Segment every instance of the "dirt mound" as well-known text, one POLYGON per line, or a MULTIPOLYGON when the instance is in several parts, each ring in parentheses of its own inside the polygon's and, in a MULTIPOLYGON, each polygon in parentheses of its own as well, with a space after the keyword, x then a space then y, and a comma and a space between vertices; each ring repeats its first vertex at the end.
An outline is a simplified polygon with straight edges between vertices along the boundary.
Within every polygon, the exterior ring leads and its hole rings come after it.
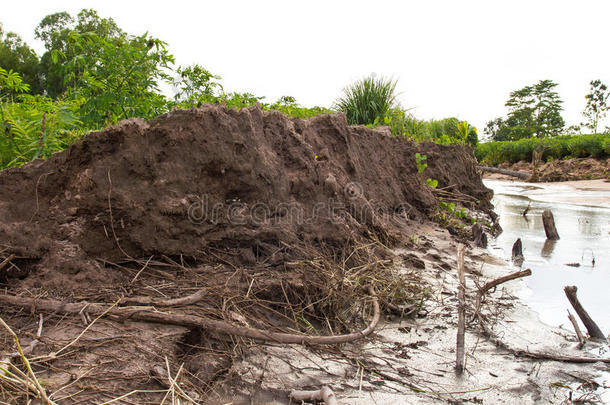
MULTIPOLYGON (((393 308, 412 303, 424 287, 392 272, 387 247, 407 239, 421 222, 432 216, 438 207, 437 192, 426 185, 416 169, 415 152, 428 155, 427 177, 437 178, 443 193, 455 193, 478 209, 489 209, 491 193, 481 182, 472 153, 464 147, 417 144, 360 126, 348 126, 343 115, 323 115, 307 120, 293 119, 276 112, 263 112, 258 106, 238 111, 207 105, 198 109, 174 111, 151 121, 129 120, 87 137, 65 151, 23 167, 0 172, 0 280, 21 307, 35 307, 38 298, 40 308, 55 313, 45 324, 45 344, 36 350, 55 351, 78 335, 80 320, 88 324, 87 311, 94 315, 105 313, 102 304, 83 304, 88 310, 67 320, 56 313, 78 307, 65 302, 93 302, 119 305, 108 313, 120 318, 128 304, 183 308, 166 314, 167 325, 128 321, 160 319, 158 314, 132 310, 121 327, 109 320, 101 320, 87 332, 107 343, 93 348, 82 343, 72 344, 76 352, 87 350, 87 362, 112 357, 108 364, 85 377, 91 385, 109 373, 122 381, 112 391, 140 389, 151 385, 149 372, 166 360, 173 365, 183 363, 201 392, 228 368, 235 344, 209 339, 219 320, 260 330, 306 332, 314 329, 344 334, 367 322, 361 317, 363 304, 353 304, 366 297, 365 280, 382 283, 377 292, 380 302, 393 308), (210 331, 201 331, 194 316, 211 318, 210 331)), ((50 386, 59 386, 77 374, 77 364, 69 356, 54 360, 54 370, 63 369, 46 377, 50 386)), ((28 332, 35 326, 26 313, 15 313, 12 322, 28 332)))
POLYGON ((490 196, 475 171, 471 157, 461 149, 428 144, 417 146, 411 142, 384 136, 364 127, 349 127, 341 115, 324 115, 308 121, 292 119, 276 112, 264 113, 258 107, 235 111, 208 105, 198 110, 172 112, 148 123, 140 120, 125 121, 102 132, 92 134, 66 151, 21 168, 0 173, 0 237, 8 253, 16 254, 25 272, 35 266, 37 274, 60 272, 79 282, 85 278, 105 278, 98 260, 115 261, 129 257, 147 257, 154 255, 200 257, 210 250, 229 251, 236 264, 251 265, 257 262, 280 264, 291 254, 289 246, 344 247, 346 242, 373 232, 379 237, 398 238, 405 230, 395 214, 407 209, 410 215, 424 216, 437 206, 435 197, 416 174, 414 153, 421 149, 429 155, 429 175, 439 180, 441 186, 457 184, 458 190, 475 196, 486 204, 490 196))

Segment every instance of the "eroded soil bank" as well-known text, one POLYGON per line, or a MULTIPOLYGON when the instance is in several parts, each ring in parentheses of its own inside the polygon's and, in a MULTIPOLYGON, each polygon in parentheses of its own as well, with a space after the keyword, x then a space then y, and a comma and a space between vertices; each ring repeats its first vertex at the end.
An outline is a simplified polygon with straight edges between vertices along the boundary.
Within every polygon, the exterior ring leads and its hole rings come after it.
MULTIPOLYGON (((309 120, 293 119, 276 112, 263 112, 257 107, 236 111, 217 106, 169 113, 149 122, 131 120, 90 135, 63 152, 19 168, 0 172, 0 315, 18 335, 42 388, 24 380, 25 365, 10 335, 2 332, 2 365, 11 369, 13 376, 0 377, 1 401, 20 404, 44 390, 54 403, 161 403, 164 398, 181 398, 182 403, 289 403, 289 389, 319 388, 319 383, 329 382, 343 403, 352 403, 353 384, 346 375, 330 370, 331 358, 340 357, 352 370, 360 370, 358 392, 385 393, 387 381, 396 381, 422 401, 480 399, 454 390, 446 397, 436 381, 408 380, 413 367, 432 374, 438 366, 451 370, 451 344, 454 285, 437 282, 453 278, 455 241, 471 244, 470 219, 462 220, 439 208, 439 200, 457 203, 492 224, 491 191, 482 184, 472 152, 462 147, 412 143, 360 126, 348 126, 342 115, 322 115, 309 120), (447 344, 432 351, 442 364, 411 365, 406 346, 400 374, 392 376, 350 355, 387 340, 383 332, 401 316, 420 328, 418 319, 438 324, 447 344), (278 383, 271 376, 283 354, 268 356, 262 365, 255 362, 260 352, 314 353, 330 366, 320 365, 329 378, 314 379, 309 365, 297 371, 302 380, 278 383), (415 152, 427 155, 428 169, 418 175, 415 152), (425 177, 439 180, 437 190, 425 185, 425 177), (434 224, 451 225, 448 232, 434 224)), ((423 346, 405 335, 405 344, 395 336, 390 344, 423 346)), ((469 280, 480 272, 472 259, 468 263, 469 280)), ((297 356, 286 357, 288 366, 300 368, 297 356)), ((499 352, 510 365, 515 359, 510 352, 499 352)), ((480 343, 498 357, 491 344, 480 343)), ((480 338, 473 323, 468 330, 480 338)))
MULTIPOLYGON (((538 182, 549 182, 572 181, 601 179, 610 180, 610 159, 578 158, 579 159, 558 160, 542 163, 538 168, 538 182)), ((532 175, 532 167, 531 162, 521 161, 516 163, 512 163, 506 162, 498 165, 498 168, 527 173, 532 175)), ((500 174, 490 173, 485 172, 483 177, 493 179, 513 179, 511 177, 500 174)))

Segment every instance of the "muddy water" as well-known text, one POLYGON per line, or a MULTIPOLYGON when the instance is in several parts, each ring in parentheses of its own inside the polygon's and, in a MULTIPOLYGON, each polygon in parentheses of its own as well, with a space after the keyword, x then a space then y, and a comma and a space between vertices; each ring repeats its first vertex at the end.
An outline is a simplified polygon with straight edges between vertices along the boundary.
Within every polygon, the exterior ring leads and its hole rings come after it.
POLYGON ((605 334, 610 333, 610 188, 604 187, 577 189, 572 185, 550 184, 535 184, 497 180, 484 180, 485 185, 494 190, 494 204, 496 213, 500 215, 500 224, 505 231, 490 243, 492 252, 510 261, 512 245, 518 237, 522 240, 525 260, 522 267, 531 269, 533 274, 525 281, 528 288, 521 297, 530 307, 539 313, 542 321, 553 326, 562 326, 571 329, 565 309, 571 308, 563 291, 564 286, 573 285, 578 286, 578 297, 605 334), (540 213, 546 209, 552 210, 561 240, 554 242, 546 241, 540 213), (530 208, 526 218, 521 214, 529 204, 530 208), (578 263, 579 267, 567 266, 571 263, 578 263))

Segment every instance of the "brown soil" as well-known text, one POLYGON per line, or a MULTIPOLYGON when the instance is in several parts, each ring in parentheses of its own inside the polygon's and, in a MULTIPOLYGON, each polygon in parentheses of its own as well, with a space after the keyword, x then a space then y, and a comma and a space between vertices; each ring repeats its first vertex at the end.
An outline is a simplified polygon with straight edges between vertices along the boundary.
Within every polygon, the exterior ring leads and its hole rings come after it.
MULTIPOLYGON (((599 179, 610 179, 610 159, 603 159, 584 158, 580 159, 558 160, 544 163, 538 168, 538 182, 551 182, 599 179)), ((530 162, 521 161, 513 164, 509 163, 503 163, 498 166, 499 168, 524 172, 531 173, 532 169, 530 162)), ((486 177, 491 177, 495 175, 486 173, 486 177)))
MULTIPOLYGON (((61 403, 102 402, 134 390, 162 390, 168 388, 167 367, 174 377, 182 365, 182 388, 199 401, 221 383, 239 384, 240 378, 229 371, 244 339, 215 335, 197 328, 102 317, 59 356, 50 355, 74 340, 93 319, 87 319, 86 303, 117 303, 120 308, 131 298, 139 303, 188 295, 205 288, 205 298, 186 306, 174 306, 164 314, 193 315, 271 331, 310 332, 312 327, 324 333, 346 333, 365 325, 359 300, 368 295, 362 287, 373 279, 381 301, 388 305, 410 305, 420 297, 425 284, 403 279, 394 274, 390 262, 397 259, 387 248, 409 240, 421 222, 428 221, 439 208, 436 194, 417 173, 414 152, 427 154, 429 166, 424 176, 439 179, 439 187, 472 209, 489 210, 491 191, 483 186, 472 153, 463 147, 413 143, 358 126, 348 126, 343 115, 326 115, 307 120, 293 119, 276 112, 263 112, 257 107, 236 111, 214 106, 171 112, 149 122, 129 120, 87 137, 46 161, 37 161, 20 168, 0 172, 0 264, 0 279, 7 295, 83 303, 83 315, 45 314, 42 337, 32 353, 36 373, 55 400, 66 397, 61 403)), ((26 342, 31 341, 37 328, 39 311, 30 305, 26 311, 4 306, 0 314, 26 342)), ((159 402, 166 392, 135 392, 130 399, 136 403, 159 402)), ((16 388, 3 386, 0 401, 22 401, 16 388)), ((12 347, 8 335, 3 335, 3 347, 12 347)))

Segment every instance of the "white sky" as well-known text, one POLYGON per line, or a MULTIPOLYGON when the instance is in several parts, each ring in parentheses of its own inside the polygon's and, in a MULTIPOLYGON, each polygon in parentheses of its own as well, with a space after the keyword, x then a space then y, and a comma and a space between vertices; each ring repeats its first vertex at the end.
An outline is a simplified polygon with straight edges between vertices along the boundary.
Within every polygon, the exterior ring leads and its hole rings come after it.
POLYGON ((274 101, 282 95, 292 95, 304 106, 330 106, 346 84, 373 73, 397 78, 401 104, 422 119, 456 116, 469 121, 482 131, 488 120, 506 114, 504 104, 510 92, 543 79, 550 79, 560 84, 557 89, 564 102, 564 118, 568 125, 584 121, 581 115, 591 79, 600 79, 610 86, 610 55, 608 51, 610 2, 606 0, 596 1, 489 0, 481 1, 306 1, 152 1, 14 1, 2 0, 0 19, 6 31, 16 31, 39 53, 44 50, 42 44, 34 39, 33 29, 45 15, 65 10, 74 15, 83 8, 94 8, 104 17, 113 17, 120 27, 131 34, 149 33, 167 42, 179 65, 198 63, 221 77, 226 91, 247 91, 274 101))

